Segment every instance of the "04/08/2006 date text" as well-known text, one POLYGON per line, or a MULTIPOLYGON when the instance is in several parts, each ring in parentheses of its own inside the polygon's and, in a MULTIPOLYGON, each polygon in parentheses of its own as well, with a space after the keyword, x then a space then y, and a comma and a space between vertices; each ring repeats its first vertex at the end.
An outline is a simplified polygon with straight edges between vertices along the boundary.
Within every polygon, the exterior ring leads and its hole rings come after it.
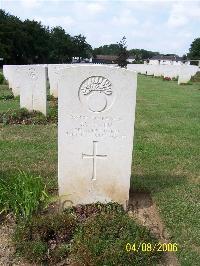
POLYGON ((127 252, 140 252, 138 251, 146 252, 151 252, 155 251, 160 252, 176 252, 178 249, 178 244, 174 243, 159 243, 153 244, 149 243, 145 243, 139 242, 141 243, 127 243, 125 247, 125 248, 127 252))

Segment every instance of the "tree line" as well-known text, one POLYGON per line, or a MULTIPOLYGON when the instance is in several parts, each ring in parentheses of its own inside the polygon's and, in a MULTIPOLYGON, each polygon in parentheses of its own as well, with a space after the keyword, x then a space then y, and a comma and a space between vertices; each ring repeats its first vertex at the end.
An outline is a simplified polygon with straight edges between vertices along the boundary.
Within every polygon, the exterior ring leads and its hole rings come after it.
MULTIPOLYGON (((159 54, 159 52, 154 52, 141 49, 135 49, 127 50, 126 43, 126 39, 124 36, 119 43, 101 46, 97 48, 92 49, 92 46, 86 41, 86 37, 80 34, 75 36, 72 36, 66 32, 63 28, 59 26, 51 28, 47 26, 42 25, 41 22, 30 20, 21 21, 18 17, 11 15, 0 8, 0 58, 3 58, 3 64, 31 64, 54 63, 69 63, 72 61, 72 57, 84 58, 96 57, 98 55, 117 55, 123 61, 129 56, 133 56, 135 59, 135 63, 142 63, 144 59, 147 59, 159 54)), ((196 38, 193 42, 185 59, 200 59, 200 38, 196 38)))
MULTIPOLYGON (((142 49, 130 49, 132 50, 128 50, 128 56, 132 56, 135 58, 136 62, 143 61, 144 59, 148 59, 154 56, 159 54, 159 52, 155 52, 142 49)), ((120 48, 119 44, 112 44, 108 45, 105 45, 101 46, 98 48, 94 48, 93 51, 93 55, 95 56, 99 54, 106 55, 118 55, 119 53, 120 48)))
MULTIPOLYGON (((42 25, 41 22, 30 20, 21 21, 19 18, 8 13, 1 9, 0 12, 0 57, 4 59, 4 64, 21 64, 54 63, 67 63, 72 61, 72 57, 87 58, 92 56, 94 57, 99 54, 104 55, 120 55, 122 50, 120 43, 101 46, 101 47, 92 49, 91 45, 86 42, 86 37, 81 35, 73 36, 65 32, 63 28, 58 26, 52 28, 42 25)), ((131 50, 126 50, 127 56, 133 55, 138 61, 144 59, 151 57, 159 53, 139 49, 133 49, 131 50)))
POLYGON ((71 36, 65 32, 65 30, 61 27, 56 27, 50 28, 43 25, 39 22, 33 20, 29 20, 21 21, 18 17, 8 14, 4 10, 0 10, 0 57, 4 59, 4 64, 21 64, 54 63, 64 63, 71 62, 72 57, 75 56, 85 58, 89 56, 92 51, 92 47, 87 42, 85 36, 79 35, 75 36, 71 36))
POLYGON ((190 47, 189 52, 187 55, 188 58, 191 59, 196 60, 194 59, 199 60, 200 60, 200 38, 195 38, 190 47))

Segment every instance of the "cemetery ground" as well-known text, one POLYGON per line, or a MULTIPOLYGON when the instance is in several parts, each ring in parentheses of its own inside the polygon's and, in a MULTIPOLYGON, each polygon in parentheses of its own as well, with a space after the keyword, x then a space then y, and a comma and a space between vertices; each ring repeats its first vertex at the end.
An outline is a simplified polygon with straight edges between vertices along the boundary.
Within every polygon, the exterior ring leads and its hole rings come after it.
MULTIPOLYGON (((200 135, 200 112, 199 108, 200 98, 200 82, 192 82, 187 85, 178 86, 176 81, 164 81, 160 78, 153 78, 140 75, 138 81, 136 117, 133 160, 132 171, 130 201, 132 200, 136 209, 132 214, 139 222, 147 226, 151 224, 151 219, 155 218, 158 226, 164 226, 165 230, 163 233, 170 243, 176 243, 178 248, 176 255, 180 265, 199 265, 200 255, 200 207, 199 203, 200 197, 200 163, 199 159, 200 135), (151 212, 158 210, 161 220, 155 216, 151 212), (142 212, 143 218, 139 217, 142 212)), ((16 120, 9 125, 8 115, 6 120, 1 120, 1 129, 0 156, 2 177, 17 176, 19 169, 33 176, 41 176, 46 186, 45 191, 56 198, 57 192, 57 125, 54 119, 45 122, 41 117, 32 124, 17 124, 16 120)), ((11 93, 6 85, 0 85, 0 113, 9 111, 13 115, 19 107, 19 98, 12 98, 11 93)), ((103 223, 108 227, 106 217, 102 217, 101 222, 94 219, 86 222, 85 235, 92 235, 97 241, 92 232, 97 233, 94 229, 93 225, 97 226, 103 223)), ((129 238, 132 244, 134 240, 134 232, 138 230, 140 239, 140 234, 150 241, 156 241, 134 224, 129 238)), ((3 223, 0 227, 2 237, 0 241, 0 246, 4 247, 2 241, 11 236, 12 228, 6 227, 3 223)), ((48 98, 51 109, 50 113, 55 115, 57 106, 54 99, 48 98)), ((113 223, 126 224, 130 221, 114 215, 113 223)), ((158 251, 155 256, 155 260, 145 264, 139 260, 137 265, 156 265, 158 251)), ((91 238, 82 239, 79 234, 76 241, 82 241, 87 246, 91 238)), ((85 251, 82 246, 76 245, 77 251, 85 251)), ((106 250, 116 256, 117 252, 106 250)), ((93 266, 97 261, 89 261, 93 266)), ((72 228, 75 221, 71 220, 72 228)), ((143 252, 143 257, 148 253, 143 252)), ((106 265, 118 265, 109 263, 106 265)), ((7 252, 4 249, 5 257, 7 252)), ((111 230, 110 235, 114 235, 111 230)))

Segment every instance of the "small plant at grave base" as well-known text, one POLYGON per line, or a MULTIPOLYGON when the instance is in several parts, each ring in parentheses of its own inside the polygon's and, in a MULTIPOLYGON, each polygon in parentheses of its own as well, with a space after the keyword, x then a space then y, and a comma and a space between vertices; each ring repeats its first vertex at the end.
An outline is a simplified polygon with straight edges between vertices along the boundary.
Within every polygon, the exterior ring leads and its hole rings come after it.
POLYGON ((51 101, 49 104, 49 111, 47 116, 47 120, 48 122, 57 123, 58 119, 58 103, 56 98, 53 98, 56 100, 51 101))
MULTIPOLYGON (((47 116, 38 111, 29 111, 25 108, 23 108, 15 110, 9 110, 6 112, 0 113, 0 123, 7 124, 23 124, 27 125, 32 124, 42 124, 44 125, 48 123, 57 123, 58 119, 58 105, 57 98, 51 98, 54 99, 49 102, 49 110, 47 116)), ((0 100, 3 99, 8 99, 13 98, 13 95, 8 95, 6 96, 0 96, 0 100)), ((18 97, 15 97, 16 100, 18 100, 18 97)))
POLYGON ((45 124, 47 123, 47 119, 43 113, 37 111, 33 111, 32 114, 32 118, 30 120, 31 124, 45 124))
POLYGON ((45 186, 40 176, 33 176, 30 174, 21 171, 15 175, 4 176, 0 176, 0 213, 5 213, 12 212, 17 220, 22 219, 28 220, 35 213, 47 203, 48 196, 46 192, 45 186))
POLYGON ((7 124, 46 124, 47 122, 47 118, 41 113, 36 111, 30 112, 26 109, 24 108, 22 108, 18 110, 10 110, 4 113, 0 114, 0 123, 7 124))
POLYGON ((3 95, 0 96, 0 100, 7 100, 14 99, 14 96, 12 92, 11 94, 3 95))
POLYGON ((122 205, 119 204, 114 202, 112 203, 105 204, 98 202, 97 203, 82 205, 73 206, 73 207, 65 209, 64 212, 73 214, 74 215, 77 217, 78 221, 82 222, 86 220, 88 218, 92 216, 94 216, 101 213, 110 214, 112 213, 125 214, 125 212, 122 206, 122 205))
POLYGON ((92 266, 111 265, 156 265, 160 260, 162 256, 162 253, 152 251, 144 252, 141 250, 131 250, 127 251, 126 248, 127 243, 135 243, 137 247, 142 243, 151 243, 152 246, 158 242, 150 233, 147 229, 136 224, 135 221, 126 214, 113 213, 109 214, 99 214, 86 220, 77 231, 74 237, 71 256, 73 261, 79 265, 88 265, 92 266))
POLYGON ((14 235, 13 240, 15 244, 17 253, 32 262, 39 263, 56 263, 66 259, 69 255, 71 248, 71 243, 75 230, 77 226, 77 222, 74 216, 70 214, 64 213, 53 213, 55 214, 50 214, 35 216, 27 223, 19 223, 16 228, 14 235))
POLYGON ((47 95, 47 100, 50 101, 57 101, 57 98, 52 95, 47 95))
POLYGON ((200 82, 200 71, 198 71, 193 77, 192 75, 191 81, 194 82, 200 82))
POLYGON ((58 121, 58 110, 54 108, 55 109, 52 109, 50 110, 48 115, 47 118, 48 122, 57 123, 58 121))

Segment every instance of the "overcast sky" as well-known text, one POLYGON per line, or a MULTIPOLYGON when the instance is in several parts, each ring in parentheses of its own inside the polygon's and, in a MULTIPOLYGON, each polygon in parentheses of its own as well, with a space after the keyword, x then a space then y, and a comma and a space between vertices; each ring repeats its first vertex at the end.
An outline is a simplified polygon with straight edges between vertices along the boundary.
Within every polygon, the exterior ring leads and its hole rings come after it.
POLYGON ((200 37, 200 0, 180 1, 168 1, 162 0, 158 1, 110 0, 100 0, 96 1, 92 0, 76 0, 72 1, 66 0, 0 0, 0 7, 8 12, 21 18, 22 20, 27 19, 34 19, 41 22, 46 25, 53 26, 62 26, 66 31, 72 35, 82 34, 86 36, 88 42, 94 47, 98 47, 105 44, 116 43, 125 35, 127 39, 128 48, 141 48, 154 51, 158 51, 162 53, 174 53, 181 55, 188 52, 190 45, 194 39, 200 37))

